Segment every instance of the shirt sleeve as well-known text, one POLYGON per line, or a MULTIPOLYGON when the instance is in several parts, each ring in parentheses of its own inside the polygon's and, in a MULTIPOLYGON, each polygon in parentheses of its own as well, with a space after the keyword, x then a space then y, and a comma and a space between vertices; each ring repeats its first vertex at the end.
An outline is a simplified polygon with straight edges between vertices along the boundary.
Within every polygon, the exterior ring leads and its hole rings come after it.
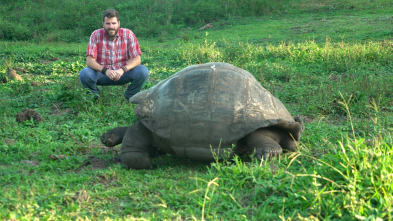
POLYGON ((139 44, 135 35, 132 31, 129 36, 130 40, 130 43, 128 47, 128 57, 133 58, 137 57, 137 56, 142 54, 139 44))
POLYGON ((87 49, 86 56, 87 58, 87 56, 91 56, 95 58, 96 60, 97 58, 97 42, 98 44, 97 37, 97 31, 95 31, 91 34, 87 49))

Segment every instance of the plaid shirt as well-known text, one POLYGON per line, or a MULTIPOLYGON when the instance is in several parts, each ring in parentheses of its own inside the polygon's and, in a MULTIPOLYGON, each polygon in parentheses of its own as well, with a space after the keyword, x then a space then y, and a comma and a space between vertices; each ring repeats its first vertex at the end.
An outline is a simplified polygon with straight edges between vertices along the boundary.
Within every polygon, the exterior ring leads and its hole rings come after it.
POLYGON ((106 34, 104 28, 97 30, 93 32, 90 38, 86 54, 86 56, 93 56, 99 64, 110 69, 115 70, 120 68, 126 65, 128 60, 136 57, 142 53, 140 49, 139 44, 136 37, 132 31, 128 29, 119 28, 117 36, 113 41, 109 40, 106 34))

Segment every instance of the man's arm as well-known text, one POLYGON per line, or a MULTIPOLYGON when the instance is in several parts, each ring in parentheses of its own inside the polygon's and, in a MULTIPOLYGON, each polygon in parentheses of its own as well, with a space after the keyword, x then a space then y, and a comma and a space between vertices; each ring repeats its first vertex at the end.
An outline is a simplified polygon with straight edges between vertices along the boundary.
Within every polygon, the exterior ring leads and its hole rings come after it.
POLYGON ((126 66, 124 66, 128 69, 126 70, 130 70, 141 64, 141 57, 139 54, 137 57, 129 59, 129 61, 128 61, 126 66))
POLYGON ((100 65, 93 56, 90 55, 86 57, 86 62, 87 66, 97 71, 100 71, 101 72, 104 67, 105 66, 100 65))

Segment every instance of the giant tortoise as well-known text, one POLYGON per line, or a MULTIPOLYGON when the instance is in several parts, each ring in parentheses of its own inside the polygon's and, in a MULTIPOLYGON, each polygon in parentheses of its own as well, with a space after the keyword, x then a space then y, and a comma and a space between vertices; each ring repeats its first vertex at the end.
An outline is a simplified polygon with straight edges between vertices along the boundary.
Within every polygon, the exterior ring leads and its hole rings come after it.
POLYGON ((101 136, 101 142, 110 147, 122 143, 120 154, 121 161, 127 168, 142 169, 151 167, 151 155, 157 151, 201 161, 211 161, 227 154, 250 153, 258 159, 282 153, 284 149, 292 151, 296 149, 304 127, 300 119, 294 119, 280 101, 264 88, 260 84, 249 72, 227 63, 209 63, 205 64, 189 66, 147 90, 140 92, 129 100, 136 105, 133 110, 139 120, 128 127, 118 127, 108 131, 101 136))

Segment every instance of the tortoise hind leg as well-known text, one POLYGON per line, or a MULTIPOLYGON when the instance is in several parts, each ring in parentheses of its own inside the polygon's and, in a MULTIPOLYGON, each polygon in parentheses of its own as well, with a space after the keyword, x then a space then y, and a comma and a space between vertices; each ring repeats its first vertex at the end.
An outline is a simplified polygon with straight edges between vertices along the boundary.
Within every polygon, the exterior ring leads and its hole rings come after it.
POLYGON ((269 129, 260 129, 253 132, 246 137, 245 136, 245 141, 248 149, 253 152, 255 152, 255 157, 259 160, 263 158, 266 159, 270 156, 273 156, 281 154, 283 150, 279 144, 279 138, 275 132, 269 129))
POLYGON ((147 129, 141 122, 137 122, 129 127, 126 132, 123 139, 122 143, 121 152, 121 161, 127 168, 132 169, 151 169, 151 159, 150 155, 154 154, 153 142, 153 138, 150 130, 147 129))

